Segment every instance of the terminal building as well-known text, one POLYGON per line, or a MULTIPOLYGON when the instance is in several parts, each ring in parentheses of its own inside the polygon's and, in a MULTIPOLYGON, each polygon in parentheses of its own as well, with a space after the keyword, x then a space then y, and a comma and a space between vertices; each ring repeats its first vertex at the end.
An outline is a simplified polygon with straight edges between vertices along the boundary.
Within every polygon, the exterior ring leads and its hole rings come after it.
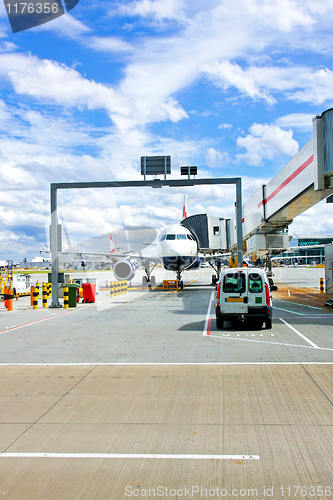
POLYGON ((292 235, 289 242, 289 249, 280 254, 272 259, 280 264, 318 265, 323 265, 325 262, 325 245, 333 243, 333 235, 324 234, 318 235, 310 235, 305 234, 301 235, 292 235))

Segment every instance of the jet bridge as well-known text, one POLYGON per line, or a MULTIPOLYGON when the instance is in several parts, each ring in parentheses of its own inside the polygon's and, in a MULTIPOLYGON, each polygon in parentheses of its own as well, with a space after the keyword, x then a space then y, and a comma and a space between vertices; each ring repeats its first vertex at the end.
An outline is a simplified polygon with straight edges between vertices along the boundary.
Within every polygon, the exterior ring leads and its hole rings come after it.
MULTIPOLYGON (((288 227, 296 217, 333 193, 333 108, 313 118, 313 137, 266 185, 262 185, 242 207, 243 242, 246 242, 247 253, 263 250, 285 249, 289 247, 288 227)), ((226 219, 214 217, 207 214, 196 214, 185 219, 180 223, 188 228, 196 236, 200 252, 209 253, 234 249, 236 245, 236 228, 235 219, 226 219)))
POLYGON ((227 250, 229 247, 229 243, 227 237, 229 233, 229 226, 230 220, 226 220, 222 218, 215 217, 208 214, 197 214, 188 217, 182 220, 181 224, 192 232, 196 238, 198 243, 198 247, 202 253, 212 253, 223 250, 227 250))
MULTIPOLYGON (((295 217, 299 215, 333 193, 333 109, 329 109, 313 119, 313 137, 275 176, 268 184, 262 186, 243 206, 243 238, 248 241, 248 251, 274 248, 289 248, 286 245, 288 240, 287 229, 295 217)), ((231 232, 230 236, 231 248, 235 243, 235 234, 233 230, 234 224, 231 224, 231 232)))

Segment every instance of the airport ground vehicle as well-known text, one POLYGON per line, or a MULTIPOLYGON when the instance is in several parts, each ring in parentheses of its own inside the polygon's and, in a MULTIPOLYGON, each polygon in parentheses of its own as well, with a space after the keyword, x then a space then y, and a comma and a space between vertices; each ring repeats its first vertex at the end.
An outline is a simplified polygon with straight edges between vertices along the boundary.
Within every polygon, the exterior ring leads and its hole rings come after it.
POLYGON ((255 319, 261 327, 265 321, 265 329, 272 329, 272 302, 271 291, 278 289, 273 283, 272 279, 267 277, 266 272, 261 268, 228 268, 221 271, 220 277, 217 285, 216 300, 216 324, 218 329, 223 329, 225 322, 232 320, 239 320, 243 321, 248 318, 255 319))

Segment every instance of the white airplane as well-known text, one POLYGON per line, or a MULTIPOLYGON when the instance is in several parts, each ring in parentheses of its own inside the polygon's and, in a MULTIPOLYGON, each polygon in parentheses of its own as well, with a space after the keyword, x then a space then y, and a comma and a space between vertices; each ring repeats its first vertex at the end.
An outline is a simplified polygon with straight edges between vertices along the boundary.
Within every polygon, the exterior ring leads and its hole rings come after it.
MULTIPOLYGON (((200 267, 203 260, 208 261, 215 257, 207 256, 200 256, 197 239, 191 231, 180 224, 174 224, 165 228, 160 235, 156 246, 157 256, 144 256, 140 253, 125 252, 117 253, 113 241, 111 234, 110 237, 110 253, 104 253, 67 251, 62 253, 98 255, 103 256, 114 262, 113 272, 117 280, 125 280, 130 281, 135 277, 136 268, 132 261, 140 262, 144 266, 145 274, 142 279, 142 286, 155 286, 156 282, 155 276, 151 274, 157 264, 162 264, 165 269, 176 273, 177 280, 179 281, 179 287, 183 288, 182 274, 184 270, 196 269, 200 267)), ((187 202, 185 194, 183 210, 183 218, 187 218, 186 202, 187 202)))

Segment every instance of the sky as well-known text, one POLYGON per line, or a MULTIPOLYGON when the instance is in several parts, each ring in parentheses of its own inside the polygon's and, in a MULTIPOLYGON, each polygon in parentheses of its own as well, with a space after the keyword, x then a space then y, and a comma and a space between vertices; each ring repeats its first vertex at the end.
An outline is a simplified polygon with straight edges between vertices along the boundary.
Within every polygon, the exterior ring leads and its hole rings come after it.
MULTIPOLYGON (((333 106, 333 0, 162 0, 80 0, 74 9, 49 23, 12 34, 4 3, 0 7, 0 259, 30 260, 48 246, 50 211, 49 193, 51 182, 126 180, 141 180, 140 157, 144 155, 170 155, 172 159, 172 178, 179 178, 181 165, 198 165, 198 178, 242 176, 244 203, 264 183, 268 182, 312 137, 312 117, 333 106)), ((129 226, 145 226, 160 229, 181 219, 184 191, 188 196, 188 214, 207 213, 221 217, 234 217, 235 187, 222 185, 192 188, 77 190, 59 192, 59 217, 64 229, 64 241, 69 245, 129 226)), ((333 234, 333 205, 323 201, 297 217, 289 228, 291 234, 333 234)))

